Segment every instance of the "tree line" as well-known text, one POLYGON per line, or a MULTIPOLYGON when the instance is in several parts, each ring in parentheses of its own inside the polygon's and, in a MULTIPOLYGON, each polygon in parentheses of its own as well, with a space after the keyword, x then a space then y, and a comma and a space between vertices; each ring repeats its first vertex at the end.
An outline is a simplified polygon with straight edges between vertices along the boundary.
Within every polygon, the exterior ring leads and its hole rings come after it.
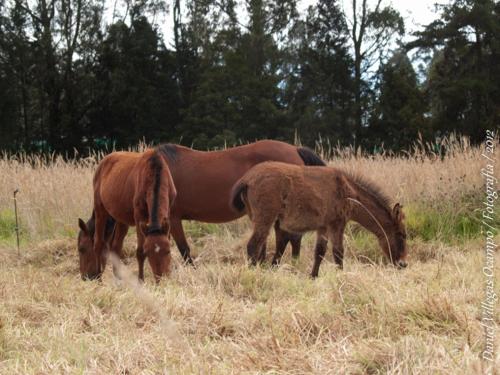
POLYGON ((473 142, 481 142, 486 129, 498 128, 500 113, 500 3, 490 0, 455 0, 436 8, 435 21, 408 35, 403 17, 385 0, 319 0, 300 15, 295 0, 195 0, 190 2, 153 0, 0 0, 0 149, 55 152, 135 145, 138 141, 155 142, 170 141, 204 149, 268 138, 292 141, 297 137, 305 144, 313 145, 317 139, 329 139, 332 143, 361 145, 366 148, 404 149, 418 138, 429 140, 455 132, 470 136, 473 142), (163 37, 161 21, 167 16, 173 19, 172 38, 163 37))

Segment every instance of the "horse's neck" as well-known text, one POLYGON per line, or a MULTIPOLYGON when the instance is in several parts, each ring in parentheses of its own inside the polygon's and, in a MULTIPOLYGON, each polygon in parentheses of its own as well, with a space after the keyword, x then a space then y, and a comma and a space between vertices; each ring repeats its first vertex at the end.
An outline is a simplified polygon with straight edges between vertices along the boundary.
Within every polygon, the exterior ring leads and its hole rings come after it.
POLYGON ((390 216, 387 210, 383 209, 377 201, 373 197, 357 188, 356 190, 356 198, 351 198, 351 219, 357 222, 369 231, 376 235, 381 240, 386 241, 386 236, 388 236, 390 231, 390 216))
POLYGON ((155 191, 155 181, 147 186, 148 191, 146 195, 146 202, 148 214, 148 218, 152 225, 161 225, 162 221, 162 218, 165 218, 169 216, 169 211, 168 186, 167 181, 162 181, 166 177, 162 176, 162 180, 160 184, 158 191, 155 191))

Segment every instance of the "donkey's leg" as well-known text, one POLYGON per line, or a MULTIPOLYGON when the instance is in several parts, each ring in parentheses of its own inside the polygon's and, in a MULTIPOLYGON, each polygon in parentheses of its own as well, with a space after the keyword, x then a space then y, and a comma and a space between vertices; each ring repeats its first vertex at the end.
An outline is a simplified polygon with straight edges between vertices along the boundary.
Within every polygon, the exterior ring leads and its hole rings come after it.
MULTIPOLYGON (((114 234, 112 240, 110 251, 115 254, 121 259, 125 258, 124 257, 123 252, 123 243, 129 227, 126 224, 116 223, 114 234)), ((115 277, 119 278, 117 267, 113 262, 113 273, 115 277)))
POLYGON ((346 223, 343 221, 336 221, 330 230, 329 236, 331 239, 333 246, 333 256, 335 263, 340 267, 338 268, 343 269, 343 260, 344 254, 343 239, 344 231, 346 223))
POLYGON ((325 255, 327 248, 328 241, 326 237, 325 236, 325 231, 321 230, 317 231, 317 236, 315 248, 315 257, 313 266, 311 274, 311 277, 315 278, 318 276, 319 270, 320 265, 325 255))
POLYGON ((286 235, 286 234, 287 233, 280 229, 279 221, 276 221, 274 228, 275 228, 276 246, 276 250, 273 258, 272 263, 273 266, 277 266, 280 262, 289 240, 286 235))
POLYGON ((274 220, 270 223, 254 224, 254 230, 252 235, 247 245, 247 254, 251 265, 256 265, 258 258, 261 253, 260 251, 265 243, 274 220))
POLYGON ((179 219, 171 217, 171 233, 184 260, 184 262, 193 266, 195 265, 190 255, 190 248, 186 239, 184 231, 182 225, 182 221, 179 219))
POLYGON ((136 256, 138 263, 138 277, 140 281, 144 281, 144 263, 146 256, 144 253, 143 247, 144 241, 144 234, 142 233, 140 228, 137 228, 137 245, 136 256))

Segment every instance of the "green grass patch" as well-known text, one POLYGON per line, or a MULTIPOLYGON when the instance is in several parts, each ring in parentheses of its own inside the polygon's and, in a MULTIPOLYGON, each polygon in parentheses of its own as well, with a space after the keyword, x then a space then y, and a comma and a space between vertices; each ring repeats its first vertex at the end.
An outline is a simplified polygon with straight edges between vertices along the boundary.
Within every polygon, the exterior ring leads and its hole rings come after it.
POLYGON ((210 235, 221 235, 223 232, 223 225, 219 224, 207 223, 192 221, 184 221, 183 225, 186 235, 194 240, 199 239, 205 236, 210 235))
MULTIPOLYGON (((469 202, 459 201, 455 203, 449 202, 433 202, 408 205, 404 207, 405 219, 409 246, 413 243, 443 243, 449 245, 461 245, 482 238, 482 204, 477 199, 469 202)), ((375 236, 357 224, 352 222, 346 227, 345 238, 346 257, 352 256, 361 262, 379 263, 384 261, 384 255, 375 236)), ((496 220, 491 226, 500 226, 500 208, 496 208, 494 216, 496 220)))
MULTIPOLYGON (((419 238, 425 241, 431 241, 438 240, 448 244, 459 243, 463 243, 481 236, 482 227, 481 218, 480 202, 458 202, 454 203, 448 202, 442 204, 436 203, 428 205, 410 205, 405 208, 407 231, 410 238, 419 238)), ((496 217, 500 217, 500 210, 497 210, 496 217)), ((500 219, 492 225, 500 225, 500 219)))
POLYGON ((4 238, 5 239, 13 237, 15 237, 15 231, 16 225, 15 216, 12 210, 5 209, 5 210, 0 211, 0 238, 4 238))
MULTIPOLYGON (((8 209, 0 210, 0 243, 9 246, 13 246, 17 243, 16 234, 16 223, 15 216, 13 211, 8 209)), ((29 240, 26 230, 25 232, 20 224, 19 233, 20 243, 25 243, 29 241, 29 240)))
MULTIPOLYGON (((443 242, 447 244, 463 244, 467 242, 481 237, 483 228, 482 219, 481 202, 464 202, 459 201, 455 203, 450 202, 430 203, 421 203, 409 205, 404 207, 405 218, 407 233, 409 239, 418 239, 425 242, 434 241, 443 242)), ((380 252, 376 238, 365 230, 355 225, 346 229, 346 235, 350 236, 353 246, 357 249, 363 249, 361 254, 373 260, 377 259, 380 252)), ((497 219, 491 224, 496 227, 500 226, 500 207, 497 207, 494 216, 497 219)))

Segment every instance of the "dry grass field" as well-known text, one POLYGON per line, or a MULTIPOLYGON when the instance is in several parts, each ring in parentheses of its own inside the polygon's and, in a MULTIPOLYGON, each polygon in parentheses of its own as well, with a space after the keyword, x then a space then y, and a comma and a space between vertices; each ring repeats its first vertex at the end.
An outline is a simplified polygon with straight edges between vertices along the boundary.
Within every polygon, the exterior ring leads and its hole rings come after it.
MULTIPOLYGON (((480 356, 484 346, 484 334, 480 323, 482 302, 484 298, 484 240, 480 223, 484 186, 480 170, 483 166, 480 148, 471 147, 464 138, 445 141, 446 156, 425 153, 423 144, 405 156, 367 156, 352 150, 336 150, 329 161, 331 165, 356 171, 373 180, 405 207, 409 240, 409 268, 397 270, 386 264, 374 238, 352 224, 345 230, 346 257, 344 271, 333 267, 330 251, 316 281, 308 277, 312 263, 313 235, 305 236, 300 262, 293 264, 288 251, 279 269, 260 267, 250 269, 246 266, 245 247, 250 231, 247 218, 223 225, 188 223, 187 230, 196 260, 197 270, 181 265, 179 253, 174 248, 175 266, 171 276, 156 286, 148 272, 145 285, 137 285, 133 232, 126 239, 127 262, 121 269, 123 279, 118 283, 108 266, 102 282, 85 282, 80 279, 76 246, 76 225, 78 217, 88 218, 91 210, 91 180, 97 157, 76 161, 21 156, 0 158, 0 374, 309 374, 480 374, 484 369, 480 356), (16 254, 12 192, 19 187, 18 201, 21 226, 21 255, 16 254)), ((496 322, 500 324, 500 313, 496 311, 496 322)), ((498 353, 495 367, 500 368, 498 353)))

